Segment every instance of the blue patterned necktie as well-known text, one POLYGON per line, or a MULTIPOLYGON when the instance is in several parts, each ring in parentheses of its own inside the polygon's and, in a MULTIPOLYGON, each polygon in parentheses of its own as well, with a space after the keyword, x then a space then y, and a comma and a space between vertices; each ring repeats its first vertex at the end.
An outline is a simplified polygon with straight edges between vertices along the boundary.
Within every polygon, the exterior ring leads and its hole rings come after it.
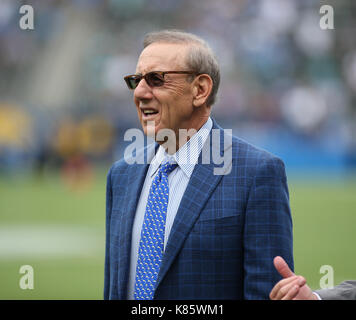
POLYGON ((152 300, 164 249, 164 240, 166 216, 169 196, 168 174, 178 167, 176 163, 165 162, 159 169, 158 173, 154 178, 150 188, 140 240, 136 273, 134 296, 135 300, 152 300))

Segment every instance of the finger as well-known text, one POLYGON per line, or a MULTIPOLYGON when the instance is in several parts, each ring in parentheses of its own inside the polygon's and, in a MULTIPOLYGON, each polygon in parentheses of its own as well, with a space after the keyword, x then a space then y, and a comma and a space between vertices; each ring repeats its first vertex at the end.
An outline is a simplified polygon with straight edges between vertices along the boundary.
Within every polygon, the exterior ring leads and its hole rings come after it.
POLYGON ((284 279, 280 280, 272 289, 270 294, 270 298, 272 299, 275 298, 279 290, 281 290, 281 288, 292 282, 296 280, 298 276, 294 276, 284 279))
POLYGON ((275 295, 275 300, 283 300, 283 298, 287 296, 289 292, 294 286, 298 286, 299 288, 298 281, 299 281, 298 277, 294 279, 294 280, 287 284, 281 287, 279 291, 278 289, 276 296, 275 295))
POLYGON ((279 291, 278 289, 276 296, 275 297, 276 300, 282 300, 288 293, 291 288, 293 288, 293 286, 298 285, 298 279, 294 279, 294 280, 287 284, 281 287, 279 291))
POLYGON ((299 293, 295 299, 293 300, 313 300, 317 297, 313 294, 313 292, 307 284, 306 284, 302 286, 301 285, 299 292, 299 293))
POLYGON ((298 294, 300 290, 300 286, 298 285, 293 285, 287 293, 282 299, 283 300, 293 300, 298 294))
POLYGON ((273 288, 270 293, 270 299, 274 300, 276 297, 278 293, 281 289, 282 288, 298 279, 300 277, 296 276, 293 276, 279 281, 273 288))
POLYGON ((303 276, 299 276, 299 279, 298 284, 301 288, 302 287, 306 284, 306 280, 303 276))
POLYGON ((276 269, 283 278, 285 278, 290 277, 295 275, 288 266, 284 259, 282 257, 278 256, 277 255, 274 259, 274 265, 276 269))

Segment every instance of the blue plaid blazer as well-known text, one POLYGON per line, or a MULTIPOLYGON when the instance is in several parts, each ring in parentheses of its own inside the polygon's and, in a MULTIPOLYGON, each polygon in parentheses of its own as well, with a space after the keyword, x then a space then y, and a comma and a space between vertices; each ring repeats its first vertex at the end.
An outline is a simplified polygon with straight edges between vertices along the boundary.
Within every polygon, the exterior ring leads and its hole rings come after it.
MULTIPOLYGON (((270 290, 281 278, 273 266, 273 258, 278 255, 282 256, 293 270, 292 221, 290 211, 288 190, 284 164, 279 158, 240 139, 234 137, 224 146, 224 132, 213 119, 213 129, 220 129, 220 151, 225 152, 230 148, 232 156, 229 166, 229 173, 224 175, 213 175, 215 163, 203 164, 200 158, 194 170, 178 210, 165 250, 155 290, 154 299, 268 299, 270 290)), ((136 208, 149 165, 145 164, 128 165, 123 159, 112 165, 107 177, 106 218, 106 239, 104 299, 126 299, 129 270, 132 229, 136 208)), ((149 160, 153 158, 157 145, 153 144, 141 150, 149 160)), ((214 139, 208 139, 205 147, 213 147, 214 139)))

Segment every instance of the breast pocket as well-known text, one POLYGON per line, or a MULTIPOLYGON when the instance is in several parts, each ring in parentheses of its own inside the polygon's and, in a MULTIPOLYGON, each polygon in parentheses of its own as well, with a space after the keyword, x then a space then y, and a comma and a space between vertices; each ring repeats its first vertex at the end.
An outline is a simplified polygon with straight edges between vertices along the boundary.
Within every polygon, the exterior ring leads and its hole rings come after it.
POLYGON ((193 228, 192 232, 196 234, 217 236, 218 235, 229 235, 234 234, 236 235, 240 233, 241 226, 240 215, 236 215, 232 216, 218 218, 203 220, 198 220, 193 228))
POLYGON ((187 238, 185 247, 196 260, 203 260, 205 264, 213 263, 214 265, 218 261, 224 265, 229 265, 235 263, 240 257, 242 250, 242 224, 240 214, 232 216, 206 220, 198 220, 187 238))

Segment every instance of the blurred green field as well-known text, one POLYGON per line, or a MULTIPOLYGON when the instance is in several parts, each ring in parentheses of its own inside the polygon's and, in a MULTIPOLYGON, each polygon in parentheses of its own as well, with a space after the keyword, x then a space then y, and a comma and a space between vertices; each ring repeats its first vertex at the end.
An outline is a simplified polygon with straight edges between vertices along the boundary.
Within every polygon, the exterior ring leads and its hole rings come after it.
MULTIPOLYGON (((58 174, 50 174, 41 179, 30 176, 11 178, 0 177, 0 299, 102 299, 104 270, 105 212, 105 194, 106 170, 101 169, 96 171, 91 186, 83 190, 73 190, 66 185, 58 174), (31 265, 34 269, 34 290, 22 290, 19 286, 20 275, 19 270, 22 265, 31 265)), ((335 284, 347 279, 356 279, 356 258, 354 246, 356 238, 356 180, 332 181, 323 180, 310 182, 290 178, 289 183, 291 204, 294 227, 295 272, 304 275, 313 289, 319 288, 319 281, 322 276, 319 271, 322 265, 330 265, 334 268, 335 284)))

